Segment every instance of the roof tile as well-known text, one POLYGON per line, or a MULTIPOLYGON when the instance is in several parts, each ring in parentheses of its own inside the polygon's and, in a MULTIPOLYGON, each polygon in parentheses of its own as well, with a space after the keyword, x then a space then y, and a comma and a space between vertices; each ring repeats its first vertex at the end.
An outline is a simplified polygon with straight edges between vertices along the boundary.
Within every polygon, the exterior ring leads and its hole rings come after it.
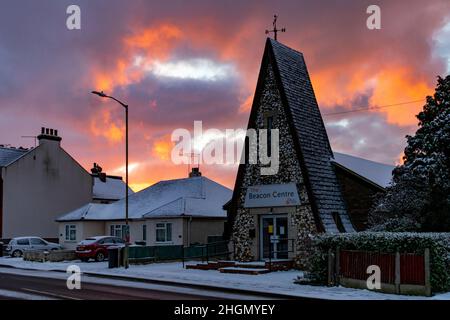
POLYGON ((310 187, 321 219, 326 232, 338 232, 337 228, 332 215, 333 211, 339 213, 343 224, 347 231, 354 231, 347 213, 346 208, 332 163, 333 156, 327 134, 315 96, 304 59, 302 54, 272 39, 269 39, 284 91, 288 104, 288 108, 292 117, 294 130, 296 131, 310 183, 310 187))

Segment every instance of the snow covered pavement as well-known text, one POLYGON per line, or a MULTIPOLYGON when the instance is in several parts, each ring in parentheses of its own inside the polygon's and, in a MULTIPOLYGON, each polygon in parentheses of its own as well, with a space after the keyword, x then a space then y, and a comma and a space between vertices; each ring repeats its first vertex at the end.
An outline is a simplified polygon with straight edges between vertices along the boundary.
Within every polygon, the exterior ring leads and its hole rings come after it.
POLYGON ((0 261, 0 266, 6 266, 24 269, 47 271, 66 271, 67 267, 72 264, 78 265, 83 273, 92 275, 120 277, 124 279, 163 281, 222 288, 245 290, 256 292, 289 295, 295 297, 302 297, 337 300, 372 300, 437 299, 450 300, 450 293, 439 294, 429 298, 386 294, 363 290, 340 287, 330 287, 299 285, 292 282, 302 273, 298 271, 284 271, 258 275, 224 274, 214 270, 205 271, 201 270, 183 269, 181 262, 159 263, 144 265, 133 265, 128 269, 121 268, 115 269, 108 269, 107 262, 83 262, 79 261, 57 262, 36 262, 24 261, 20 258, 2 257, 0 261))

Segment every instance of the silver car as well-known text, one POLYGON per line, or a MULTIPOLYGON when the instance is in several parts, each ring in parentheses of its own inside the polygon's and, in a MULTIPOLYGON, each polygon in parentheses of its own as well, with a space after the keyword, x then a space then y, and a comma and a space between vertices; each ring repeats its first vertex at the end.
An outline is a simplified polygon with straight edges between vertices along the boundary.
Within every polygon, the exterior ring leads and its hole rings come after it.
POLYGON ((21 257, 25 251, 31 250, 34 251, 45 251, 58 250, 62 249, 61 245, 45 241, 41 238, 37 237, 18 237, 12 239, 9 243, 6 248, 6 253, 11 255, 13 257, 21 257))

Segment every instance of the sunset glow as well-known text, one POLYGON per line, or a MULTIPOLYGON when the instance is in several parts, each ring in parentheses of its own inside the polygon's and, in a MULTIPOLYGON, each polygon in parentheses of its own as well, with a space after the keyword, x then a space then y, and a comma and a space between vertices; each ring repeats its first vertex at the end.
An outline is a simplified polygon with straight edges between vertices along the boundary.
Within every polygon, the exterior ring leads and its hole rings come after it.
MULTIPOLYGON (((287 27, 287 32, 279 36, 280 42, 303 52, 333 148, 338 151, 392 164, 398 163, 405 144, 404 136, 415 132, 417 121, 415 116, 423 106, 426 96, 433 92, 437 74, 443 75, 450 70, 448 1, 435 0, 424 11, 424 1, 411 1, 407 11, 389 1, 379 1, 383 14, 383 28, 372 32, 365 27, 365 5, 357 1, 345 8, 333 2, 325 7, 312 1, 282 1, 283 5, 274 7, 273 3, 253 1, 225 6, 218 3, 197 1, 179 5, 151 2, 116 3, 115 9, 102 13, 102 5, 80 0, 84 16, 89 17, 78 33, 56 28, 51 14, 42 10, 38 28, 24 16, 16 31, 23 39, 9 36, 7 30, 12 21, 4 12, 0 13, 2 44, 0 48, 0 67, 3 87, 0 91, 2 135, 0 143, 32 147, 32 141, 20 139, 22 135, 37 134, 41 126, 55 127, 61 131, 63 147, 89 171, 93 162, 99 162, 107 173, 123 175, 124 115, 120 106, 91 95, 90 90, 103 90, 129 103, 130 121, 130 179, 132 188, 139 190, 160 180, 184 177, 188 172, 188 166, 176 166, 171 162, 170 153, 173 146, 169 136, 177 127, 192 130, 194 121, 202 120, 205 128, 234 129, 246 127, 255 89, 265 41, 264 29, 271 27, 273 12, 278 11, 280 23, 287 27), (421 99, 423 102, 342 115, 326 115, 364 107, 377 107, 421 99)), ((230 187, 234 184, 236 165, 201 166, 203 174, 230 187)), ((220 136, 208 135, 195 144, 200 149, 220 136)))

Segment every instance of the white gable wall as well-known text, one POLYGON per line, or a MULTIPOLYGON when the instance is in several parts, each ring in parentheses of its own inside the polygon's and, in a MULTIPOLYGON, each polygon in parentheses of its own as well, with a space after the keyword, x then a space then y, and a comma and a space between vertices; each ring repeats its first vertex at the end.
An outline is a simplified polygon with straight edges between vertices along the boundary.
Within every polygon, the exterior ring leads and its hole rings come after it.
POLYGON ((38 236, 46 238, 58 238, 58 224, 54 220, 63 213, 77 208, 90 202, 92 198, 92 179, 89 173, 84 169, 60 147, 58 141, 41 140, 41 145, 7 167, 2 168, 3 188, 3 223, 2 238, 11 238, 21 236, 38 236))

